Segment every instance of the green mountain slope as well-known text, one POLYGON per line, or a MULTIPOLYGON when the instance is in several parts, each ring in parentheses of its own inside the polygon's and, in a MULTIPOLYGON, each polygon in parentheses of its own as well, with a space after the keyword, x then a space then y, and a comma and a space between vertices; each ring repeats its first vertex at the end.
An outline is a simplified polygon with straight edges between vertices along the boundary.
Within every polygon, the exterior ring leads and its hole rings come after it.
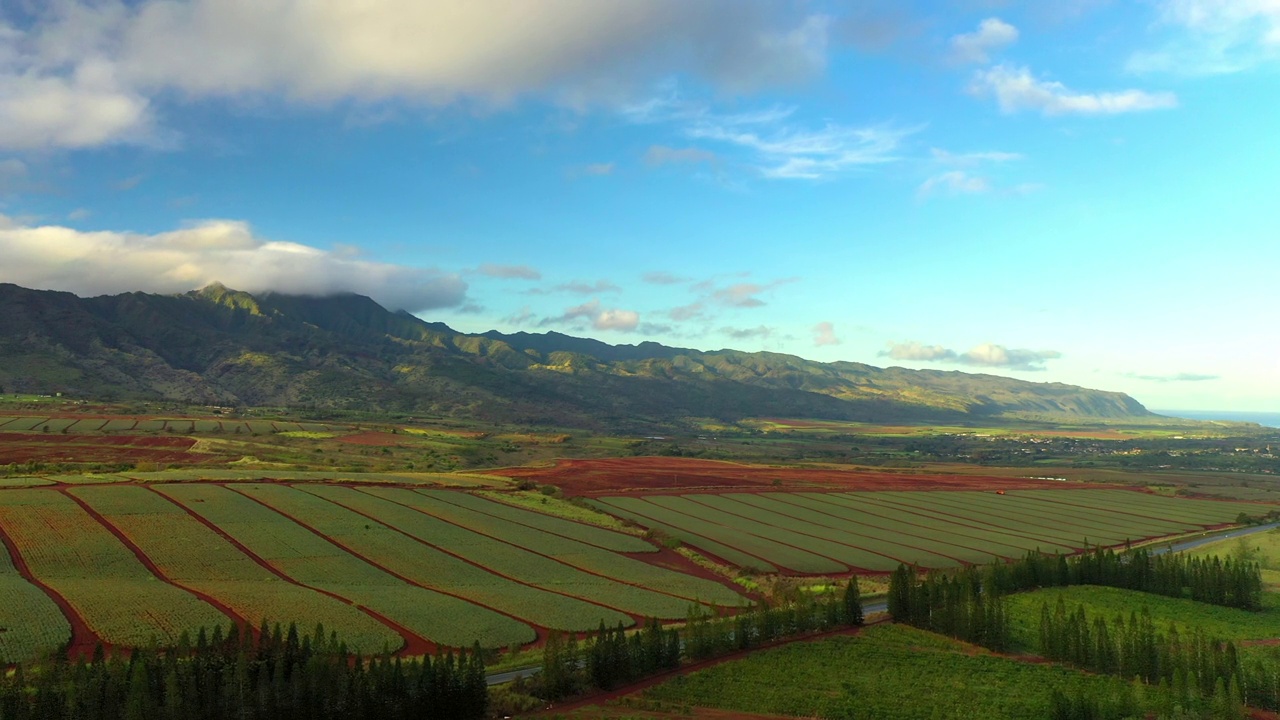
POLYGON ((67 393, 98 397, 162 398, 192 402, 381 410, 502 421, 612 428, 667 426, 689 416, 729 419, 764 416, 880 421, 956 421, 1014 413, 1033 413, 1095 418, 1143 417, 1151 414, 1129 396, 1060 384, 1041 384, 988 375, 875 367, 852 362, 820 363, 789 355, 728 350, 706 352, 646 343, 619 346, 555 333, 466 335, 402 312, 389 312, 365 296, 345 295, 318 298, 269 294, 255 296, 216 285, 175 297, 137 293, 89 298, 0 284, 0 387, 10 391, 67 393))

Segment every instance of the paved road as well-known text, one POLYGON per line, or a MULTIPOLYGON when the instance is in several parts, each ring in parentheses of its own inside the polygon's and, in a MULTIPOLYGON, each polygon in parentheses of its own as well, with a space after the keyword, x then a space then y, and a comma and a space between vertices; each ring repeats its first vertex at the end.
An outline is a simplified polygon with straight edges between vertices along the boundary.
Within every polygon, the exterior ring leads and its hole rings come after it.
MULTIPOLYGON (((1172 552, 1179 552, 1222 540, 1268 531, 1280 526, 1280 522, 1247 527, 1223 532, 1207 532, 1200 536, 1171 544, 1166 544, 1152 547, 1151 552, 1156 555, 1172 552)), ((487 677, 488 685, 496 685, 510 682, 520 677, 529 677, 541 671, 541 666, 532 666, 504 672, 492 674, 487 677)), ((868 615, 887 611, 887 602, 883 600, 865 604, 864 613, 868 615)))
POLYGON ((1234 538, 1271 530, 1280 527, 1280 522, 1241 528, 1224 532, 1206 532, 1201 536, 1176 542, 1171 545, 1167 544, 1153 547, 1152 554, 1163 554, 1169 552, 1179 552, 1222 540, 1234 538))

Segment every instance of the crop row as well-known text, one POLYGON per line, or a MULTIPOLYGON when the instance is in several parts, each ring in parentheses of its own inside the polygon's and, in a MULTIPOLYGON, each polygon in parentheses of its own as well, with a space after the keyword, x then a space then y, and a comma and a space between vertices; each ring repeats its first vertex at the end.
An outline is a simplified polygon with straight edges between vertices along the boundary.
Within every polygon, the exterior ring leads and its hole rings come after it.
MULTIPOLYGON (((371 487, 361 491, 392 500, 455 524, 510 544, 530 549, 568 565, 631 585, 684 599, 683 607, 687 610, 689 600, 731 607, 745 602, 741 596, 719 583, 657 566, 574 540, 531 527, 517 525, 455 503, 472 503, 471 498, 456 492, 430 490, 413 491, 387 488, 371 487)), ((484 503, 495 504, 490 501, 476 500, 484 503)))
POLYGON ((0 543, 0 664, 8 664, 52 653, 71 638, 71 627, 54 602, 37 587, 22 577, 13 562, 7 547, 0 543))
MULTIPOLYGON (((357 491, 346 488, 317 488, 313 494, 289 487, 261 484, 238 485, 236 490, 289 517, 302 521, 334 543, 359 557, 365 558, 422 587, 453 595, 545 627, 561 630, 582 631, 593 629, 602 621, 611 627, 619 623, 632 624, 628 616, 582 600, 548 591, 555 579, 573 583, 581 573, 567 566, 553 567, 550 579, 522 573, 521 563, 530 559, 518 556, 531 554, 513 547, 514 553, 503 553, 504 548, 482 548, 480 554, 488 568, 503 567, 511 576, 505 577, 429 545, 425 539, 440 545, 441 534, 434 528, 423 528, 417 533, 403 531, 323 498, 335 489, 341 495, 360 495, 357 491), (518 576, 525 584, 509 579, 518 576)), ((468 545, 465 540, 448 549, 454 553, 468 545)))
POLYGON ((357 558, 334 543, 244 495, 217 485, 156 485, 156 491, 170 497, 214 525, 280 573, 300 583, 339 596, 394 620, 418 635, 449 646, 466 646, 477 640, 489 647, 530 642, 535 632, 526 624, 461 599, 417 586, 357 558))
POLYGON ((173 502, 147 489, 139 487, 87 487, 74 490, 74 494, 92 507, 121 532, 171 580, 215 598, 255 626, 263 619, 275 622, 305 621, 306 628, 321 622, 329 631, 336 631, 352 647, 367 652, 376 652, 387 646, 398 647, 403 639, 388 627, 349 604, 282 578, 240 551, 229 541, 199 521, 173 502))
POLYGON ((915 491, 691 494, 596 498, 597 507, 667 533, 731 563, 765 569, 775 566, 797 573, 836 573, 854 569, 886 572, 902 561, 932 568, 987 561, 994 557, 1015 557, 1036 549, 1045 552, 1072 551, 1088 544, 1118 545, 1130 540, 1176 534, 1233 520, 1241 511, 1257 509, 1237 503, 1175 499, 1122 490, 1034 490, 1003 493, 966 491, 915 491))
MULTIPOLYGON (((519 580, 542 590, 572 596, 637 615, 665 618, 683 617, 687 612, 689 601, 593 574, 511 543, 499 540, 393 501, 348 488, 309 487, 308 492, 373 519, 406 535, 492 572, 519 580)), ((571 629, 594 629, 602 618, 614 625, 619 619, 630 625, 631 620, 612 613, 602 613, 601 608, 588 606, 579 617, 558 621, 571 629)), ((513 611, 533 622, 539 622, 530 613, 538 610, 537 606, 526 606, 513 611)), ((563 627, 559 624, 540 622, 546 627, 563 627)))
POLYGON ((276 432, 325 432, 338 431, 344 428, 320 423, 309 423, 257 420, 163 419, 125 417, 111 418, 92 418, 25 416, 0 416, 0 432, 19 432, 42 431, 46 426, 49 432, 87 433, 92 432, 123 433, 190 432, 207 433, 216 432, 229 433, 268 434, 276 432))
POLYGON ((15 545, 32 574, 68 602, 96 635, 106 642, 127 646, 141 646, 153 639, 174 643, 183 630, 226 623, 229 619, 212 606, 184 590, 157 579, 129 549, 71 498, 46 489, 5 490, 0 508, 0 523, 15 545))

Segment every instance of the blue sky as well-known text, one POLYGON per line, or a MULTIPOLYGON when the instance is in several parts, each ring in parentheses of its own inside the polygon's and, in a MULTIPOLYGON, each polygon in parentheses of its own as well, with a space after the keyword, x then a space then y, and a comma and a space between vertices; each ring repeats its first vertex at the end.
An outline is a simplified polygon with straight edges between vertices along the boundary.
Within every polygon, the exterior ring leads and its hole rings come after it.
POLYGON ((250 291, 359 292, 465 331, 561 331, 623 344, 648 340, 703 349, 771 350, 810 358, 983 372, 1129 392, 1150 407, 1280 411, 1280 366, 1274 321, 1280 253, 1274 197, 1280 184, 1280 4, 1273 0, 818 2, 544 0, 540 2, 372 0, 361 5, 300 0, 82 1, 0 1, 0 281, 88 294, 129 291, 182 292, 215 280, 250 291))

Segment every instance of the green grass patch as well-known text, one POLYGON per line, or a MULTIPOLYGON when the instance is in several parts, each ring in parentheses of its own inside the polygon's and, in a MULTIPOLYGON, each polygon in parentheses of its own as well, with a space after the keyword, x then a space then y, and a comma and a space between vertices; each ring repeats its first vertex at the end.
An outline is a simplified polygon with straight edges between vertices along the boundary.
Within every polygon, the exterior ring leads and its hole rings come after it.
POLYGON ((337 433, 320 431, 302 430, 291 430, 278 433, 280 437, 311 439, 326 439, 335 437, 337 433))
POLYGON ((881 625, 868 628, 856 637, 836 637, 818 641, 794 643, 677 678, 642 693, 644 700, 745 712, 836 719, 870 718, 897 720, 994 718, 1040 720, 1051 716, 1051 695, 1055 689, 1073 695, 1080 691, 1095 697, 1113 697, 1132 692, 1143 710, 1155 710, 1158 688, 1137 689, 1123 680, 1078 672, 1056 665, 1032 664, 994 655, 941 636, 900 625, 881 625))
POLYGON ((1210 637, 1238 641, 1280 638, 1280 594, 1264 593, 1264 610, 1257 612, 1221 607, 1184 599, 1173 598, 1108 587, 1077 586, 1065 588, 1052 588, 1014 595, 1009 598, 1014 643, 1023 650, 1034 651, 1038 643, 1041 605, 1047 602, 1052 612, 1060 597, 1069 613, 1082 605, 1090 617, 1100 615, 1110 620, 1122 615, 1127 623, 1132 612, 1140 612, 1144 606, 1149 609, 1155 628, 1164 632, 1172 622, 1184 636, 1188 629, 1198 626, 1210 637))

